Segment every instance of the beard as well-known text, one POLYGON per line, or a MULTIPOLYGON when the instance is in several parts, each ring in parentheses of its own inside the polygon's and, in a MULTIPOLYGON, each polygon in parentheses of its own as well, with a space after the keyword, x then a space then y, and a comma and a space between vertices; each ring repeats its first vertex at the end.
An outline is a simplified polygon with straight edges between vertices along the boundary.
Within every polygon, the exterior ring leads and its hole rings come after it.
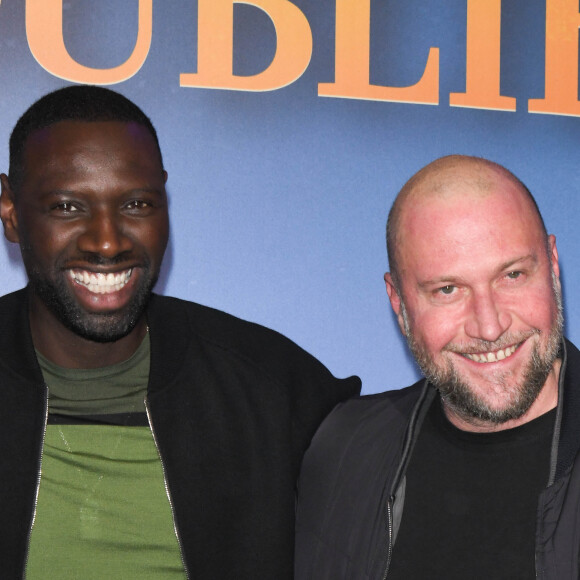
MULTIPOLYGON (((411 330, 403 300, 401 298, 401 314, 409 347, 418 365, 428 381, 439 390, 443 403, 459 416, 468 422, 473 419, 497 425, 522 417, 530 408, 539 395, 558 356, 563 335, 563 311, 561 293, 555 276, 552 272, 552 291, 557 313, 549 334, 543 353, 537 341, 533 347, 530 359, 525 368, 520 382, 513 384, 512 373, 496 373, 490 372, 489 377, 495 380, 495 386, 507 398, 504 406, 499 408, 493 407, 468 383, 464 380, 449 358, 443 365, 436 363, 422 342, 418 341, 411 330)), ((540 331, 536 329, 524 333, 504 335, 497 341, 478 340, 462 345, 447 345, 444 350, 457 353, 468 352, 487 352, 496 351, 513 344, 517 344, 534 335, 540 335, 540 331)))
MULTIPOLYGON (((149 260, 143 266, 143 275, 132 299, 125 308, 111 312, 96 313, 88 312, 79 305, 69 287, 65 278, 64 269, 55 268, 56 275, 49 276, 32 267, 27 268, 30 289, 63 325, 77 335, 88 340, 101 343, 114 342, 128 335, 134 328, 144 313, 150 298, 152 290, 158 278, 158 272, 153 272, 149 260)), ((95 265, 112 265, 116 260, 106 260, 96 257, 86 260, 95 265)))

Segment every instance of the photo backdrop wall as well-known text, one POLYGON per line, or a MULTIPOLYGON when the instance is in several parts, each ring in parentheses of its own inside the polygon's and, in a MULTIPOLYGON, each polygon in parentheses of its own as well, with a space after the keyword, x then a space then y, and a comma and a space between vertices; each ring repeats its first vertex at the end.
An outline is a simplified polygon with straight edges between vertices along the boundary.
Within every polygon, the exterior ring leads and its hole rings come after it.
MULTIPOLYGON (((580 342, 580 304, 575 291, 580 285, 578 218, 580 214, 578 59, 579 0, 263 0, 173 0, 169 2, 146 0, 0 0, 0 171, 8 171, 8 137, 17 118, 42 94, 72 83, 100 84, 121 92, 142 106, 157 127, 168 173, 172 235, 158 291, 209 305, 279 330, 323 361, 337 375, 360 374, 366 394, 414 383, 418 375, 390 310, 382 277, 388 268, 384 240, 385 219, 395 195, 412 173, 439 156, 455 153, 483 156, 505 165, 524 181, 536 197, 549 231, 556 234, 562 267, 567 336, 580 342)), ((22 287, 27 282, 16 247, 0 242, 0 295, 22 287)))

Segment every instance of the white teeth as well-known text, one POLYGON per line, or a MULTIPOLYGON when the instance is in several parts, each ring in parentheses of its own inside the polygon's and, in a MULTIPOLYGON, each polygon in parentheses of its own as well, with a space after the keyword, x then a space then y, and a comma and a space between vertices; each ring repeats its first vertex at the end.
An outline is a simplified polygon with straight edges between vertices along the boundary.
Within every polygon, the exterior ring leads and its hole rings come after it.
POLYGON ((518 345, 512 345, 512 346, 499 350, 495 352, 481 353, 460 353, 465 357, 475 362, 484 363, 488 363, 500 361, 505 359, 511 356, 516 350, 518 345))
POLYGON ((91 292, 99 294, 106 294, 118 291, 127 283, 130 278, 132 273, 132 268, 123 272, 103 274, 104 273, 94 273, 86 271, 69 270, 69 274, 74 281, 86 287, 91 292))

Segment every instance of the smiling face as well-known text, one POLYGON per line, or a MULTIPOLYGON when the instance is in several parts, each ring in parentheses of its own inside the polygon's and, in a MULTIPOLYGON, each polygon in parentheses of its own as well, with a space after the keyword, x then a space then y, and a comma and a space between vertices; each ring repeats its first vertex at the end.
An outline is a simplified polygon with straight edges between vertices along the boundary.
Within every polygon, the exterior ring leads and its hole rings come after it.
POLYGON ((426 181, 404 200, 398 226, 397 262, 400 288, 397 294, 389 274, 386 278, 391 303, 415 357, 428 379, 439 388, 447 411, 461 422, 502 424, 525 416, 539 399, 550 408, 557 395, 557 378, 554 367, 561 337, 561 317, 558 304, 559 289, 557 252, 553 235, 547 239, 535 210, 519 184, 494 168, 469 165, 440 180, 441 186, 434 192, 426 181))
POLYGON ((129 334, 138 322, 144 323, 142 315, 158 275, 168 239, 168 217, 165 184, 166 178, 153 137, 139 124, 116 122, 82 122, 64 121, 34 132, 27 140, 24 152, 24 176, 18 191, 13 192, 6 176, 2 175, 2 197, 0 206, 6 237, 20 246, 31 289, 31 327, 42 334, 44 327, 56 322, 80 337, 97 342, 114 342, 129 334))

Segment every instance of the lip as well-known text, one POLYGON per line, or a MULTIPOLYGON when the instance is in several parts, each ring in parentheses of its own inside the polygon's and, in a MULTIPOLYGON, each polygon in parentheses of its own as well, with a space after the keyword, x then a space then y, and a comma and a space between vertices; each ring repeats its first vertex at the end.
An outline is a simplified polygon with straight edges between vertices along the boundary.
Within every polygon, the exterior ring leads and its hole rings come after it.
POLYGON ((137 267, 133 267, 112 271, 97 271, 84 268, 68 268, 66 277, 70 287, 81 307, 89 312, 103 312, 120 310, 130 302, 141 274, 141 269, 137 267))
POLYGON ((132 268, 114 272, 95 272, 82 269, 70 269, 68 272, 73 281, 85 287, 91 292, 97 294, 109 294, 122 289, 130 279, 132 272, 132 268))
POLYGON ((463 352, 459 353, 462 357, 478 364, 493 364, 509 360, 520 348, 525 341, 520 341, 522 342, 512 344, 503 348, 490 351, 471 352, 467 353, 463 352))

